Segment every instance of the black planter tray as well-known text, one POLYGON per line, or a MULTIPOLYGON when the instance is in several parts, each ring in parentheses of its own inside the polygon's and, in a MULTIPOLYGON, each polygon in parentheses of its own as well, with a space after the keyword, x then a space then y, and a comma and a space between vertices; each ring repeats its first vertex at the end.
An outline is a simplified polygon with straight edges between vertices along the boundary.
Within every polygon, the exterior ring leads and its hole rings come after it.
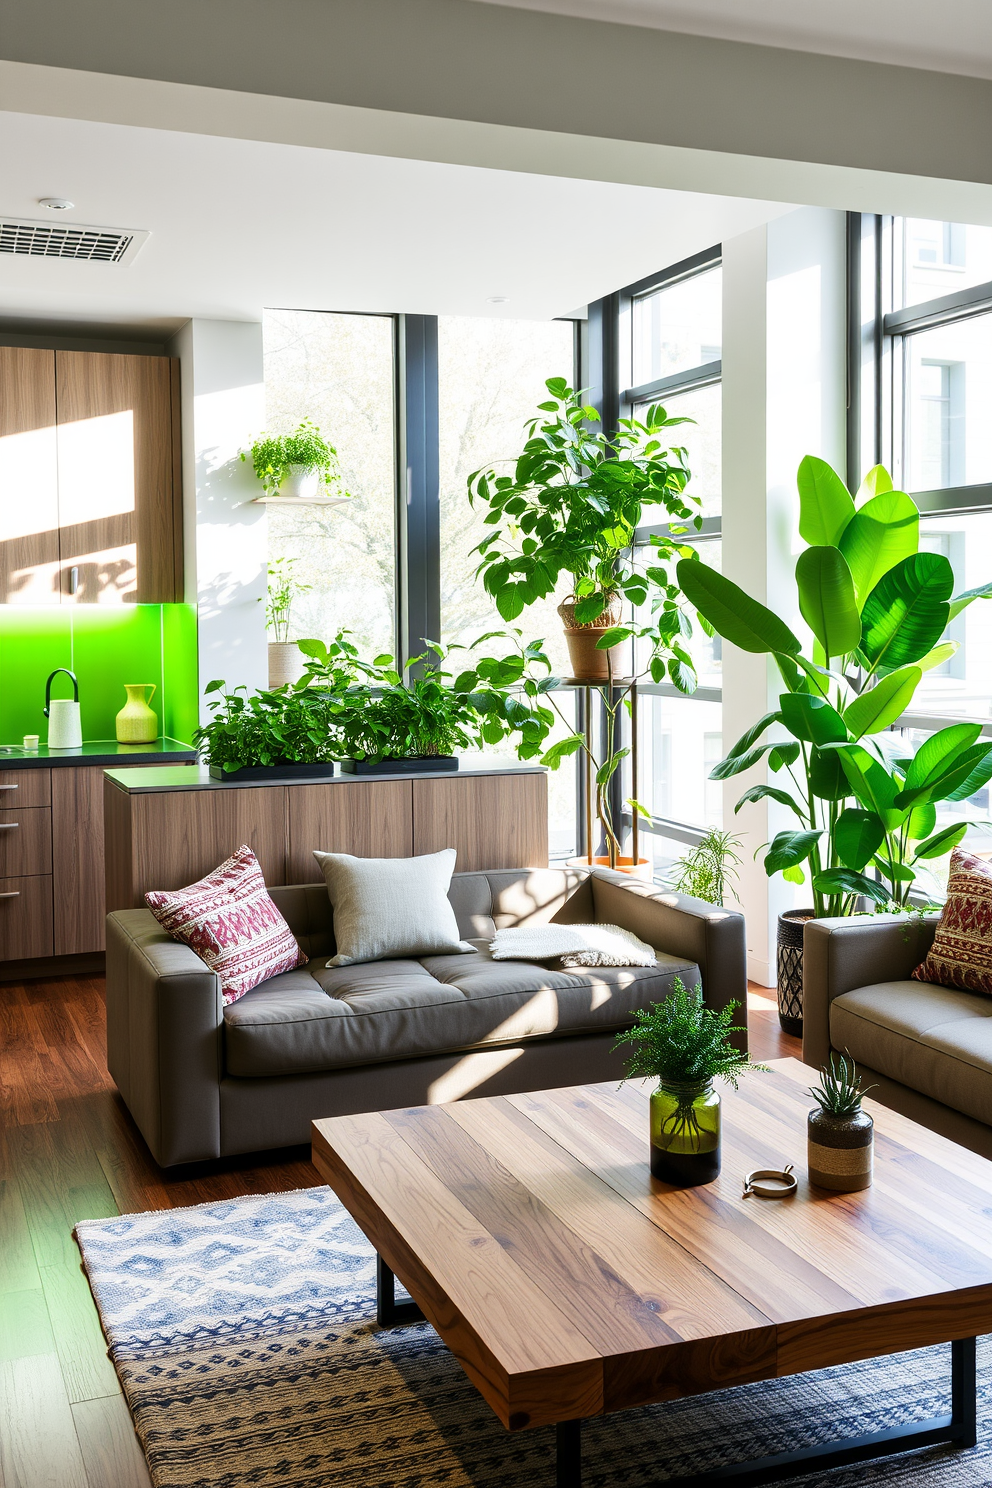
POLYGON ((312 763, 287 762, 268 766, 242 767, 233 771, 226 771, 220 766, 211 765, 209 769, 210 777, 216 780, 233 783, 256 781, 269 781, 274 782, 307 779, 325 779, 334 775, 335 767, 333 762, 316 762, 312 763))
POLYGON ((340 760, 341 772, 360 776, 409 775, 457 771, 459 767, 458 757, 445 755, 404 758, 387 758, 373 761, 348 758, 340 760))

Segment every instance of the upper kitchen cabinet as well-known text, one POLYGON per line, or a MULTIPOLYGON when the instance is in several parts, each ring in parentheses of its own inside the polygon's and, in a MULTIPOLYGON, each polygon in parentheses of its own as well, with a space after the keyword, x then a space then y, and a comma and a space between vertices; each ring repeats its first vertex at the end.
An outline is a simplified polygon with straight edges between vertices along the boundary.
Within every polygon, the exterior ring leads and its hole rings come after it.
POLYGON ((55 375, 54 351, 0 347, 0 603, 25 605, 59 602, 60 574, 55 375))
POLYGON ((178 362, 167 357, 0 347, 0 604, 169 603, 183 600, 183 579, 178 362))
POLYGON ((61 351, 55 353, 60 588, 62 600, 74 603, 173 602, 183 599, 181 505, 178 448, 179 418, 177 362, 166 357, 61 351))

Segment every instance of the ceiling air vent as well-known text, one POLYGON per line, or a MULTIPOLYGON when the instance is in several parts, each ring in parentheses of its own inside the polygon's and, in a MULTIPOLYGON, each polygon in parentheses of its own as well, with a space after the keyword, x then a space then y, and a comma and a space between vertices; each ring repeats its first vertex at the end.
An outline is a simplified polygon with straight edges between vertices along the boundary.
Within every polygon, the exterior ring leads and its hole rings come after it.
POLYGON ((61 259, 120 264, 131 261, 148 235, 148 231, 115 229, 74 224, 54 224, 0 217, 0 254, 52 259, 61 259))

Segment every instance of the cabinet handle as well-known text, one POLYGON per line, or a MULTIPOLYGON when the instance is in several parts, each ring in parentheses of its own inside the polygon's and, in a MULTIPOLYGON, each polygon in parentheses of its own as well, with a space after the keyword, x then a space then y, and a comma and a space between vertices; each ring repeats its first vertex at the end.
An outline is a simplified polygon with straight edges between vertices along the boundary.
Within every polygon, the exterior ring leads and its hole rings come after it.
POLYGON ((19 822, 13 822, 11 823, 0 823, 0 830, 16 830, 19 826, 19 822))
POLYGON ((15 790, 19 788, 18 783, 7 783, 3 784, 0 784, 0 790, 15 790))
POLYGON ((4 892, 0 892, 0 899, 8 899, 16 897, 20 897, 20 891, 6 891, 4 892))
POLYGON ((69 591, 70 595, 75 595, 78 589, 79 571, 78 566, 71 566, 69 572, 69 591))

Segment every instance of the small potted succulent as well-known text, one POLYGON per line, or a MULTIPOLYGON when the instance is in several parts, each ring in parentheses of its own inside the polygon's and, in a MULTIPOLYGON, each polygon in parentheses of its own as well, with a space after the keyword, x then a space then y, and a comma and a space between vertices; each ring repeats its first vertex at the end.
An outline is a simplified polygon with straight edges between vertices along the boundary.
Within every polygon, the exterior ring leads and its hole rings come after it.
POLYGON ((738 1003, 732 1002, 718 1012, 705 1007, 700 985, 690 992, 679 977, 674 979, 672 993, 665 1001, 634 1012, 635 1025, 618 1035, 614 1046, 631 1045, 626 1078, 653 1077, 659 1082, 650 1099, 650 1168, 653 1177, 678 1187, 694 1187, 714 1181, 721 1170, 721 1099, 712 1082, 719 1077, 737 1088, 739 1077, 751 1069, 764 1069, 731 1043, 732 1036, 746 1031, 732 1022, 738 1003))
POLYGON ((292 433, 276 436, 263 433, 253 442, 250 451, 240 450, 241 461, 246 461, 250 457, 254 471, 267 494, 306 499, 334 490, 344 499, 350 494, 341 490, 337 450, 323 438, 319 428, 310 420, 304 418, 292 433))
POLYGON ((817 1186, 843 1192, 859 1191, 871 1186, 873 1162, 873 1119, 861 1107, 865 1093, 853 1060, 833 1054, 821 1071, 819 1084, 810 1090, 818 1106, 808 1114, 808 1180, 817 1186))

